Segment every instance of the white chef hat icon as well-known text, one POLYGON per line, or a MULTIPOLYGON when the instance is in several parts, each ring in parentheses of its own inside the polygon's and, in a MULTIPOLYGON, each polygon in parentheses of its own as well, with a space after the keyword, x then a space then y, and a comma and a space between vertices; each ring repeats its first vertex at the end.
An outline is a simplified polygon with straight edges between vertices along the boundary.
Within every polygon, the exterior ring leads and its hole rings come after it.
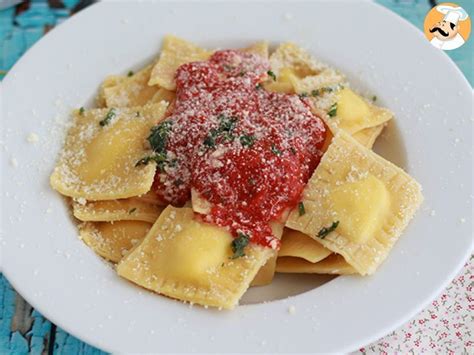
POLYGON ((463 21, 467 19, 468 15, 466 11, 461 7, 455 7, 447 5, 440 5, 436 7, 436 10, 445 15, 443 20, 450 22, 456 25, 457 25, 459 21, 463 21))

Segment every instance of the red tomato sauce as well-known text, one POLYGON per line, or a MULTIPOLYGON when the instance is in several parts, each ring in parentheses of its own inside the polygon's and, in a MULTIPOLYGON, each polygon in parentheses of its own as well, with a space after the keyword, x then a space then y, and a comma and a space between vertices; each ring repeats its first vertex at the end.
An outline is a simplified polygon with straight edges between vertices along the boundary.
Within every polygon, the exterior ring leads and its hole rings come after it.
POLYGON ((281 243, 272 233, 269 223, 280 218, 283 212, 294 207, 300 199, 303 189, 320 160, 326 131, 322 120, 310 112, 310 104, 296 95, 266 92, 259 83, 272 79, 268 77, 269 62, 256 55, 232 50, 216 51, 208 61, 188 63, 179 67, 176 74, 176 100, 166 120, 171 125, 166 144, 167 164, 156 174, 154 188, 161 199, 174 205, 180 206, 190 199, 191 189, 195 190, 213 206, 209 214, 203 217, 204 221, 228 227, 235 237, 240 232, 249 236, 252 242, 277 249, 281 243))

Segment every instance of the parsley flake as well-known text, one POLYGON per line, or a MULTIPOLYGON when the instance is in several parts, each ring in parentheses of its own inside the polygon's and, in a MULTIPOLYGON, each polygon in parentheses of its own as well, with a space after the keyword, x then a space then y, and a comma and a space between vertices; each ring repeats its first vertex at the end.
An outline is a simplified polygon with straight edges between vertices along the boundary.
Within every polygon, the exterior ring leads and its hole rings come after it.
POLYGON ((137 209, 138 208, 133 208, 131 209, 130 209, 128 213, 130 214, 134 213, 137 209))
POLYGON ((252 147, 255 142, 255 136, 251 135, 242 135, 240 138, 240 142, 243 147, 252 147))
POLYGON ((334 103, 330 108, 328 112, 328 115, 331 117, 333 117, 337 115, 337 103, 334 103))
POLYGON ((323 87, 323 88, 312 90, 311 94, 314 98, 315 97, 322 95, 322 94, 331 92, 335 90, 335 88, 331 87, 323 87))
POLYGON ((214 148, 219 138, 229 141, 233 141, 234 139, 233 131, 236 125, 237 121, 237 117, 228 117, 222 114, 217 117, 220 121, 219 127, 216 129, 211 129, 209 133, 205 138, 202 144, 208 148, 214 148))
POLYGON ((262 89, 263 87, 261 83, 258 83, 255 88, 258 90, 262 89))
POLYGON ((298 208, 299 216, 301 216, 305 215, 306 211, 305 210, 305 206, 303 202, 302 201, 298 203, 298 208))
POLYGON ((273 153, 278 156, 281 156, 282 155, 282 151, 277 148, 275 144, 272 144, 271 147, 272 154, 273 153))
POLYGON ((84 107, 80 107, 79 111, 79 115, 83 116, 81 115, 83 115, 85 111, 84 107))
POLYGON ((238 232, 238 237, 234 238, 231 244, 232 252, 233 250, 233 255, 230 259, 236 259, 245 255, 244 248, 248 245, 250 241, 250 237, 242 232, 238 232))
POLYGON ((339 224, 339 221, 335 221, 328 227, 324 227, 318 232, 317 237, 323 239, 329 234, 337 228, 339 224))
POLYGON ((134 75, 134 72, 130 70, 127 74, 128 77, 130 77, 134 75))
POLYGON ((163 121, 157 125, 152 128, 150 134, 147 139, 153 151, 159 153, 164 153, 166 146, 169 134, 171 130, 172 126, 172 121, 163 121))
POLYGON ((377 101, 377 97, 378 96, 374 95, 372 97, 372 102, 376 102, 377 101))
POLYGON ((275 81, 277 80, 276 76, 274 72, 270 70, 268 70, 267 73, 269 77, 270 77, 275 81))
POLYGON ((204 145, 209 148, 214 148, 216 144, 217 130, 212 129, 210 132, 206 137, 203 142, 204 145))
POLYGON ((106 115, 104 119, 99 122, 100 126, 104 127, 110 123, 112 119, 116 117, 116 112, 114 108, 111 108, 106 115))
POLYGON ((156 162, 158 167, 161 172, 164 172, 165 165, 167 162, 167 158, 165 153, 155 153, 153 154, 145 157, 139 160, 135 165, 135 166, 146 165, 152 161, 156 162))

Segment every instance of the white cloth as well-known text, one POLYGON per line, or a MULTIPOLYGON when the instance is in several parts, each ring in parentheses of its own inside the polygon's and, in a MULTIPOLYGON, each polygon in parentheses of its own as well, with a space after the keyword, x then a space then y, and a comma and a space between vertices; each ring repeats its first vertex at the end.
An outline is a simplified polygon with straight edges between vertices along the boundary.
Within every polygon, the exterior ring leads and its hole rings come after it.
POLYGON ((435 37, 429 42, 435 47, 439 49, 446 50, 452 50, 458 48, 463 45, 465 41, 462 36, 458 33, 456 36, 451 39, 446 41, 442 41, 435 37))

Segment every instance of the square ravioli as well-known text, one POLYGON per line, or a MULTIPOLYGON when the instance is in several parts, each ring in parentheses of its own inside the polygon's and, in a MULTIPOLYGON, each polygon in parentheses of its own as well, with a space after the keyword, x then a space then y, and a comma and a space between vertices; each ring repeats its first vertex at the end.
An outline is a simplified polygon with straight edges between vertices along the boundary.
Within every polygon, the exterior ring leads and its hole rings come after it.
POLYGON ((149 65, 136 73, 131 72, 129 76, 123 78, 114 85, 110 85, 110 84, 103 88, 103 99, 104 97, 106 107, 124 107, 143 106, 151 100, 160 88, 156 85, 150 86, 148 84, 152 69, 152 65, 149 65))
POLYGON ((82 201, 73 200, 73 215, 78 219, 82 221, 109 221, 132 220, 154 223, 157 219, 164 207, 158 205, 158 204, 149 202, 146 198, 136 197, 131 198, 125 199, 98 201, 82 201))
POLYGON ((372 149, 373 146, 375 142, 382 132, 387 124, 388 123, 384 123, 377 126, 366 128, 359 131, 353 134, 352 137, 365 147, 371 149, 372 149))
POLYGON ((280 273, 299 273, 322 274, 345 275, 355 274, 356 270, 344 260, 342 256, 336 254, 332 254, 319 262, 313 263, 301 258, 287 256, 277 258, 276 271, 280 273))
POLYGON ((170 297, 207 306, 212 306, 230 309, 235 307, 243 294, 247 289, 259 270, 273 254, 271 249, 251 244, 247 246, 244 257, 232 258, 231 242, 233 238, 227 229, 202 222, 197 218, 191 208, 176 208, 169 206, 162 213, 142 243, 118 263, 117 270, 119 275, 145 288, 170 297))
POLYGON ((268 41, 259 41, 247 47, 242 49, 243 52, 256 54, 266 59, 268 59, 269 53, 269 45, 268 41))
MULTIPOLYGON (((250 286, 261 286, 266 285, 271 283, 274 277, 277 254, 273 249, 272 255, 265 265, 261 268, 252 282, 250 286)), ((192 207, 194 212, 206 215, 210 213, 212 206, 208 201, 199 194, 199 192, 194 189, 191 190, 192 203, 192 207)), ((280 221, 274 221, 270 223, 271 230, 274 236, 280 239, 283 233, 284 226, 284 222, 287 218, 288 212, 284 212, 282 216, 280 221)))
POLYGON ((302 202, 307 212, 301 217, 296 209, 292 211, 286 223, 288 227, 309 235, 330 250, 343 256, 348 263, 362 275, 372 274, 384 260, 422 202, 421 186, 411 177, 401 169, 361 145, 341 129, 335 136, 303 192, 302 202))
MULTIPOLYGON (((389 110, 375 105, 356 93, 348 87, 329 88, 315 97, 311 97, 311 101, 316 113, 320 114, 323 119, 333 132, 341 129, 352 135, 365 129, 375 127, 383 129, 383 125, 393 118, 393 113, 389 110)), ((366 146, 369 145, 371 139, 375 140, 379 132, 369 131, 371 132, 365 132, 367 136, 376 135, 372 138, 368 137, 361 137, 362 143, 367 141, 366 146)))
POLYGON ((285 228, 282 238, 280 250, 278 252, 278 257, 294 257, 304 259, 311 263, 316 263, 328 257, 332 252, 310 237, 298 231, 287 228, 285 228))
POLYGON ((147 165, 136 166, 137 162, 147 154, 148 150, 145 143, 150 131, 151 127, 163 118, 167 105, 166 101, 141 107, 131 108, 76 110, 74 114, 74 122, 67 135, 64 147, 56 166, 50 178, 51 186, 65 196, 90 200, 110 200, 138 196, 149 191, 153 182, 156 166, 154 162, 147 165))
POLYGON ((141 242, 153 224, 141 221, 117 221, 115 222, 86 222, 79 225, 79 238, 95 252, 102 257, 112 262, 116 263, 136 245, 141 242))
POLYGON ((211 53, 197 46, 192 43, 172 35, 166 35, 164 38, 161 53, 158 62, 153 66, 148 85, 158 85, 168 90, 175 90, 175 73, 179 66, 191 62, 205 60, 209 58, 211 53))
POLYGON ((345 77, 325 64, 317 60, 306 51, 300 47, 292 43, 282 43, 270 57, 270 65, 276 76, 275 80, 265 83, 264 87, 270 91, 288 93, 296 93, 302 95, 307 95, 316 90, 345 83, 345 77))

